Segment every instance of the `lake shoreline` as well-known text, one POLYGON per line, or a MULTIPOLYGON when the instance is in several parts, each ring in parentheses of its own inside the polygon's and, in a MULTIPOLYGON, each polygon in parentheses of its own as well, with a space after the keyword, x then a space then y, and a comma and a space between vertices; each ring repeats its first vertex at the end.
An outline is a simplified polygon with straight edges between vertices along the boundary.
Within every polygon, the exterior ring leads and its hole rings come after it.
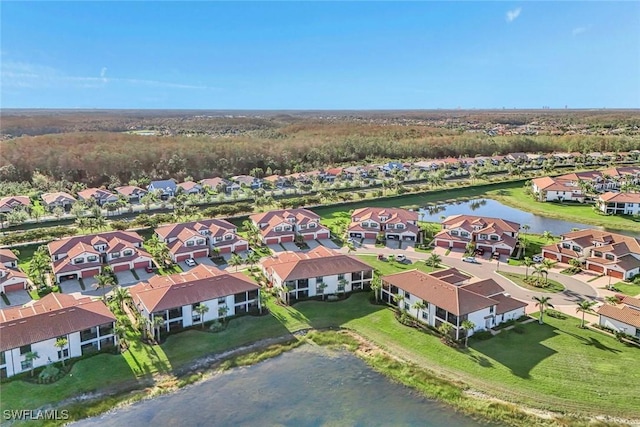
MULTIPOLYGON (((218 374, 233 368, 253 365, 280 355, 302 345, 318 345, 347 350, 365 362, 369 367, 393 381, 415 390, 423 396, 443 404, 454 411, 486 423, 499 422, 514 426, 547 426, 566 425, 568 420, 573 425, 588 425, 594 421, 607 423, 611 425, 630 425, 639 424, 640 420, 636 420, 592 414, 568 414, 524 406, 499 399, 481 390, 474 390, 464 383, 450 378, 445 374, 420 367, 384 349, 355 332, 348 329, 329 328, 321 330, 307 329, 283 336, 262 340, 231 350, 195 359, 189 366, 175 371, 174 375, 157 375, 140 383, 135 387, 115 387, 97 392, 91 395, 83 394, 40 409, 68 409, 71 416, 65 423, 102 415, 131 405, 137 402, 173 393, 191 385, 209 380, 218 374)), ((46 425, 61 425, 55 423, 46 425)))

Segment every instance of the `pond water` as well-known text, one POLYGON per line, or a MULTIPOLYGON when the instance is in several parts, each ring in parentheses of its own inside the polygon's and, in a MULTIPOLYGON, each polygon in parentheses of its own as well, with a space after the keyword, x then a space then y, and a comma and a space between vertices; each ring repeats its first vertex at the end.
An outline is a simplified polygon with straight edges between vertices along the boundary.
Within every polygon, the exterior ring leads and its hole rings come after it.
POLYGON ((373 370, 351 353, 307 345, 253 366, 233 369, 168 395, 137 403, 104 415, 76 422, 73 426, 217 426, 376 426, 473 427, 485 425, 456 413, 450 408, 425 398, 409 388, 393 382, 373 370))
MULTIPOLYGON (((499 218, 516 222, 522 225, 527 224, 532 228, 528 232, 535 233, 542 233, 549 230, 553 235, 559 235, 571 231, 572 228, 593 228, 604 229, 601 227, 556 219, 540 216, 504 205, 492 199, 473 199, 473 200, 428 206, 419 210, 420 216, 420 221, 441 222, 441 217, 446 216, 462 214, 499 218)), ((610 231, 631 236, 638 237, 637 233, 611 229, 606 229, 610 231)))

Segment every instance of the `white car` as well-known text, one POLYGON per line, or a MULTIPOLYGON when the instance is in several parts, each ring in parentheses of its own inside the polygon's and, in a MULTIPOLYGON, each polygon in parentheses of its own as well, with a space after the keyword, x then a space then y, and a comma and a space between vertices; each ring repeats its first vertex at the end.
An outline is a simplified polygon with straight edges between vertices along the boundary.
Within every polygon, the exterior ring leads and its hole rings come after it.
POLYGON ((396 255, 395 260, 399 262, 402 262, 406 260, 406 256, 401 254, 400 255, 396 255))
POLYGON ((185 262, 186 265, 192 267, 196 265, 196 261, 192 258, 188 258, 190 259, 186 259, 185 262))
POLYGON ((543 261, 543 256, 540 254, 532 256, 532 259, 534 262, 539 263, 543 261))
POLYGON ((477 258, 473 257, 466 257, 462 258, 462 261, 465 262, 477 264, 480 264, 480 262, 475 259, 477 258))

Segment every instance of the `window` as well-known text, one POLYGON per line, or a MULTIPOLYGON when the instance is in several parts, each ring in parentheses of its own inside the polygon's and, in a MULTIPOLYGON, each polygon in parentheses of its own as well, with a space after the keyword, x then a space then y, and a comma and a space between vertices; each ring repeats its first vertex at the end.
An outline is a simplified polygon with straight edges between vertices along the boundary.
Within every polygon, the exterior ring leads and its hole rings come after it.
POLYGON ((406 299, 410 299, 411 298, 411 294, 409 292, 405 291, 404 294, 404 295, 406 299))
POLYGON ((227 235, 226 235, 224 239, 227 240, 231 240, 233 237, 233 235, 229 234, 227 235))
POLYGON ((469 237, 469 233, 465 231, 463 231, 462 233, 461 231, 461 236, 464 237, 469 237))
POLYGON ((426 320, 428 320, 429 316, 427 311, 422 311, 422 318, 426 320))
POLYGON ((309 225, 308 223, 308 228, 316 228, 316 225, 318 224, 314 223, 310 223, 309 225))
POLYGON ((577 246, 573 246, 572 248, 574 251, 579 252, 581 251, 581 247, 577 246))
POLYGON ((610 254, 605 254, 605 258, 608 260, 613 260, 615 259, 614 255, 610 254))
POLYGON ((87 341, 93 339, 97 337, 97 329, 98 328, 94 327, 92 328, 86 329, 80 332, 80 335, 81 341, 87 341))
POLYGON ((187 247, 190 247, 195 245, 195 242, 191 240, 189 241, 187 241, 186 244, 187 247))
POLYGON ((563 242, 562 247, 566 249, 570 249, 571 247, 572 246, 568 243, 564 243, 563 242))
POLYGON ((457 230, 452 230, 451 233, 451 235, 456 236, 460 235, 459 234, 457 230))
POLYGON ((404 224, 397 224, 396 227, 396 229, 403 229, 405 228, 404 224))
POLYGON ((31 369, 32 365, 33 362, 29 360, 29 361, 26 360, 21 362, 21 369, 24 370, 31 369))
POLYGON ((109 335, 113 333, 113 324, 109 323, 105 323, 107 324, 100 325, 99 328, 99 332, 100 336, 104 336, 109 335))
POLYGON ((490 238, 490 240, 494 241, 498 241, 499 240, 499 236, 495 235, 491 235, 490 238))
POLYGON ((133 255, 133 250, 125 250, 124 252, 123 250, 123 255, 125 256, 129 256, 133 255))
POLYGON ((73 262, 75 264, 80 264, 84 262, 84 258, 78 257, 80 258, 75 258, 73 262))
POLYGON ((226 304, 226 297, 219 297, 217 301, 219 305, 224 304, 226 304))
POLYGON ((480 234, 480 240, 487 240, 488 237, 487 234, 480 234))
POLYGON ((345 278, 345 274, 341 273, 342 274, 338 274, 338 280, 344 280, 345 278))
POLYGON ((405 302, 404 305, 404 309, 408 311, 410 308, 410 307, 409 303, 405 302))
POLYGON ((0 365, 4 365, 6 364, 5 353, 6 352, 2 351, 0 353, 0 365))
POLYGON ((98 257, 96 256, 89 256, 87 259, 88 262, 94 262, 98 260, 98 257))
POLYGON ((182 309, 180 308, 173 308, 168 311, 168 318, 171 319, 181 318, 182 316, 182 309))
POLYGON ((69 357, 69 350, 65 348, 66 349, 60 350, 56 353, 58 353, 58 359, 65 359, 69 357))
POLYGON ((110 255, 112 255, 112 258, 119 258, 120 256, 120 252, 114 252, 110 255))
POLYGON ((318 284, 323 283, 323 276, 318 276, 320 277, 316 277, 316 283, 318 284))
POLYGON ((593 253, 594 257, 602 257, 603 253, 602 255, 602 252, 598 251, 594 251, 593 253))
POLYGON ((282 231, 282 227, 278 227, 280 226, 277 227, 276 226, 274 230, 277 232, 278 232, 282 231))
POLYGON ((205 241, 204 239, 199 239, 195 242, 199 245, 204 245, 205 241))
POLYGON ((494 312, 494 310, 495 306, 491 306, 490 309, 490 313, 493 314, 494 312))
POLYGON ((31 344, 23 346, 20 347, 20 354, 23 355, 27 353, 31 352, 31 344))

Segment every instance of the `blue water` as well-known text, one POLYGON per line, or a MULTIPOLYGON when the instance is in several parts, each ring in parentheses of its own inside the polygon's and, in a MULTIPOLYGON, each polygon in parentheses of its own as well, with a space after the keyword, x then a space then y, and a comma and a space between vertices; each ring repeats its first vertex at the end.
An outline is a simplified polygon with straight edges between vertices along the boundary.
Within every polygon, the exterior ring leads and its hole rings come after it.
POLYGON ((377 426, 474 427, 484 425, 456 413, 450 408, 425 398, 408 388, 390 381, 370 368, 362 361, 350 353, 311 346, 304 346, 256 365, 231 370, 171 394, 141 402, 101 416, 77 422, 74 426, 205 426, 377 426))
MULTIPOLYGON (((441 217, 444 216, 463 214, 492 217, 516 222, 522 225, 528 224, 531 227, 529 232, 534 233, 542 233, 549 230, 553 235, 559 235, 569 232, 574 228, 596 228, 603 229, 601 227, 539 216, 537 215, 504 205, 492 199, 476 199, 468 201, 440 204, 426 207, 419 210, 420 216, 420 221, 441 222, 441 217)), ((640 237, 637 233, 630 232, 611 229, 606 229, 609 231, 636 237, 640 237)))

